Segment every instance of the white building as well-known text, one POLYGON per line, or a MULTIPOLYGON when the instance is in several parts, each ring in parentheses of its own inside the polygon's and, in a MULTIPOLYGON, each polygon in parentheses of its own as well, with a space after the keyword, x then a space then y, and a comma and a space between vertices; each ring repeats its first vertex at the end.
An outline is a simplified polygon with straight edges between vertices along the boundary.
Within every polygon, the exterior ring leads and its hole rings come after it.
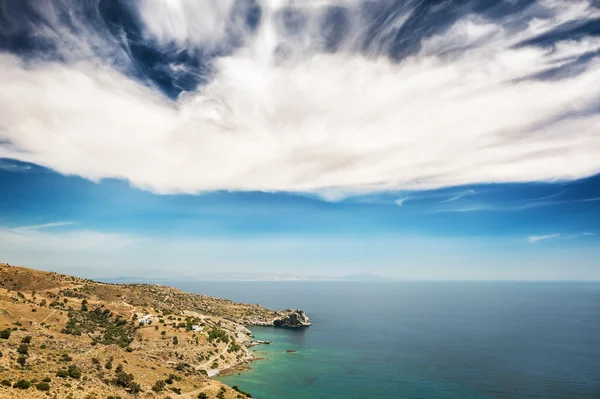
POLYGON ((192 325, 192 330, 196 332, 198 332, 202 331, 202 327, 201 327, 197 325, 192 325))
POLYGON ((153 317, 151 314, 147 314, 147 315, 140 317, 138 320, 139 323, 150 324, 153 319, 153 317))

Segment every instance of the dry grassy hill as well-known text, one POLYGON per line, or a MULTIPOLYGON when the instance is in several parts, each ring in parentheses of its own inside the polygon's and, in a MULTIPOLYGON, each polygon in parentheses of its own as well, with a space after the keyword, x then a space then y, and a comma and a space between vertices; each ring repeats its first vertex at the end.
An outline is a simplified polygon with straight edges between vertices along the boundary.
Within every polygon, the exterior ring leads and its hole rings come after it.
POLYGON ((0 398, 173 398, 246 398, 246 394, 227 387, 209 378, 218 370, 228 369, 250 359, 251 332, 244 325, 270 323, 286 314, 257 305, 248 305, 202 295, 185 293, 174 288, 157 285, 129 284, 106 284, 59 274, 0 264, 0 398), (145 315, 150 315, 147 321, 139 322, 145 315))

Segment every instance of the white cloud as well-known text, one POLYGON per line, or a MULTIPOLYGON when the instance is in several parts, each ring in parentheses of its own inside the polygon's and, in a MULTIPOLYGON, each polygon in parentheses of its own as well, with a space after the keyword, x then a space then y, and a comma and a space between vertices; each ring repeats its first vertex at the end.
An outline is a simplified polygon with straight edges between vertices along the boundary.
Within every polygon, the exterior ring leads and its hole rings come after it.
POLYGON ((558 234, 548 234, 550 235, 531 236, 528 237, 528 242, 533 244, 539 241, 551 239, 560 237, 562 235, 558 234))
POLYGON ((73 225, 73 222, 57 222, 45 224, 12 228, 0 227, 0 251, 5 253, 11 251, 23 251, 27 253, 36 252, 71 253, 94 251, 102 252, 119 249, 140 241, 141 238, 128 235, 85 230, 69 230, 58 232, 49 232, 45 230, 54 227, 73 225))
POLYGON ((138 11, 146 29, 146 33, 155 39, 161 45, 175 44, 179 49, 191 48, 196 49, 203 47, 213 48, 219 44, 226 35, 231 12, 236 2, 231 0, 143 0, 139 4, 138 11))
POLYGON ((14 231, 28 231, 44 229, 49 228, 67 226, 75 224, 75 222, 52 222, 50 223, 40 224, 36 225, 24 226, 17 227, 12 229, 14 231))
POLYGON ((410 199, 408 198, 398 198, 400 199, 396 199, 394 202, 396 205, 401 207, 407 199, 410 199))
MULTIPOLYGON (((563 41, 551 48, 521 47, 516 44, 569 22, 600 16, 600 12, 585 1, 546 1, 536 7, 545 9, 525 30, 516 31, 501 22, 466 16, 447 32, 424 41, 420 52, 398 63, 376 55, 368 57, 348 50, 356 47, 358 34, 350 36, 337 53, 321 53, 311 33, 291 38, 281 33, 274 15, 285 2, 270 0, 265 6, 260 27, 255 35, 246 34, 243 48, 216 60, 213 80, 198 91, 184 94, 175 102, 95 61, 60 64, 47 62, 25 63, 13 56, 0 53, 0 140, 12 143, 0 147, 0 156, 44 165, 66 174, 76 174, 93 180, 109 177, 123 178, 140 187, 162 193, 184 192, 191 193, 217 189, 316 192, 336 196, 373 191, 428 188, 491 182, 520 182, 578 178, 600 173, 600 114, 595 111, 600 100, 596 87, 600 77, 599 60, 577 75, 558 80, 528 80, 530 76, 567 64, 574 57, 600 50, 600 39, 588 37, 563 41), (275 50, 283 45, 290 49, 290 58, 283 61, 275 50)), ((232 2, 198 1, 142 1, 140 11, 149 36, 164 44, 172 42, 182 47, 216 46, 223 35, 232 2)), ((321 7, 310 7, 307 24, 321 16, 321 7)))

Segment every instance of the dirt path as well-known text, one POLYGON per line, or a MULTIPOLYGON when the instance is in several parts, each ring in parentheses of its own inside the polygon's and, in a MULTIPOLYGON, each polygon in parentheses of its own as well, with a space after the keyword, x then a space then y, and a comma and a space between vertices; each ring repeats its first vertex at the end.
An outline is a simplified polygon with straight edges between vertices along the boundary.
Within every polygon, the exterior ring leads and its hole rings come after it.
POLYGON ((200 369, 206 366, 219 359, 221 355, 224 355, 229 348, 229 343, 228 343, 221 352, 220 352, 206 362, 200 365, 196 366, 196 369, 200 369))
POLYGON ((44 322, 55 313, 56 313, 56 310, 52 310, 52 312, 50 312, 43 320, 42 319, 40 323, 43 323, 44 322))

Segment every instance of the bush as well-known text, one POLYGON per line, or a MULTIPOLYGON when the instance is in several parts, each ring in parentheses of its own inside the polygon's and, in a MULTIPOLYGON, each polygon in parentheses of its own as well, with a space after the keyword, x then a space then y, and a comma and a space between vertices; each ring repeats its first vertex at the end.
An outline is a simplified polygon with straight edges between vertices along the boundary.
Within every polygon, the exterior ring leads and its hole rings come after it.
POLYGON ((208 395, 204 392, 202 392, 196 397, 199 399, 208 399, 208 395))
POLYGON ((67 370, 70 377, 73 378, 79 379, 81 377, 82 373, 81 371, 76 365, 72 364, 73 365, 68 366, 68 370, 67 370))
POLYGON ((115 379, 113 379, 113 384, 119 386, 126 388, 132 383, 134 379, 133 375, 122 371, 118 371, 116 375, 115 379))
POLYGON ((40 347, 40 349, 45 349, 48 347, 44 344, 43 343, 40 347))
POLYGON ((132 352, 135 350, 131 347, 129 345, 126 349, 127 352, 132 352))
POLYGON ((178 343, 178 337, 176 336, 174 336, 172 340, 174 345, 177 345, 178 343))
POLYGON ((48 391, 50 390, 50 386, 48 382, 41 382, 35 385, 35 386, 38 390, 43 391, 48 391))
POLYGON ((232 389, 243 395, 247 397, 252 398, 252 395, 249 393, 242 390, 236 385, 232 386, 232 389))
POLYGON ((177 394, 179 394, 180 396, 181 392, 181 388, 173 387, 170 388, 170 389, 177 394))
POLYGON ((22 389, 26 389, 30 388, 32 384, 28 381, 26 380, 20 380, 14 384, 13 387, 14 388, 22 389))
POLYGON ((5 339, 9 339, 9 338, 11 334, 11 331, 8 327, 7 329, 0 331, 0 338, 5 339))
POLYGON ((160 392, 164 390, 166 382, 162 380, 159 380, 155 382, 151 389, 155 392, 160 392))
POLYGON ((57 371, 56 376, 61 378, 65 378, 69 376, 69 375, 68 371, 64 369, 61 369, 57 371))
POLYGON ((10 387, 12 384, 10 380, 6 380, 6 379, 0 382, 1 385, 5 386, 10 387))
POLYGON ((17 361, 21 366, 25 366, 27 358, 27 357, 22 355, 18 357, 17 361))
POLYGON ((22 338, 21 342, 27 344, 29 344, 31 342, 32 336, 26 336, 22 338))
POLYGON ((17 352, 22 355, 28 355, 28 351, 29 347, 27 344, 23 343, 22 344, 21 343, 17 349, 17 352))
POLYGON ((50 377, 46 377, 41 381, 45 382, 49 382, 47 383, 51 382, 51 378, 50 377))

